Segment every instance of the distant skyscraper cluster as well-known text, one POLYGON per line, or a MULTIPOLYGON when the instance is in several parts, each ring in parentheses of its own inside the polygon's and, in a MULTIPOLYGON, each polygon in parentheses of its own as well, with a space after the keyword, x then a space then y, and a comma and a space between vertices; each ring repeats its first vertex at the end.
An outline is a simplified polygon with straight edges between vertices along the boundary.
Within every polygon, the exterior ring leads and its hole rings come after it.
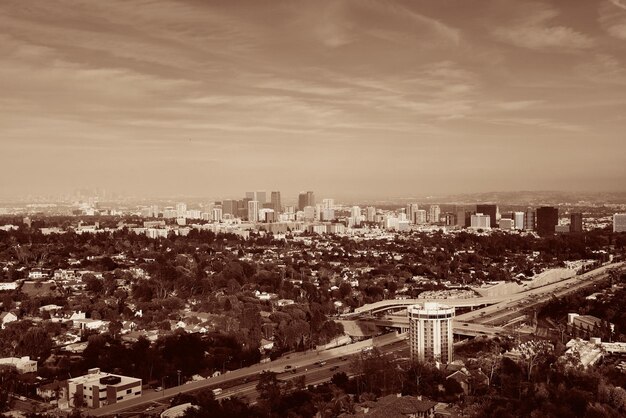
MULTIPOLYGON (((185 202, 179 202, 174 205, 161 208, 156 205, 142 206, 139 213, 142 217, 170 219, 180 226, 187 225, 188 221, 200 220, 231 225, 238 225, 247 222, 266 225, 257 227, 270 232, 296 230, 323 233, 340 233, 347 228, 369 228, 402 232, 416 229, 420 230, 444 227, 455 227, 468 228, 478 231, 497 229, 504 231, 532 231, 541 235, 565 233, 579 234, 585 231, 585 214, 578 212, 559 213, 559 207, 546 206, 501 212, 499 206, 493 203, 478 203, 473 211, 463 206, 431 204, 422 206, 413 201, 398 209, 384 209, 371 206, 345 205, 337 204, 334 198, 322 198, 318 204, 313 191, 303 191, 298 194, 295 205, 284 205, 280 191, 269 191, 247 191, 242 199, 227 199, 199 205, 201 208, 189 208, 185 202)), ((616 213, 613 217, 613 232, 626 232, 626 213, 616 213)))

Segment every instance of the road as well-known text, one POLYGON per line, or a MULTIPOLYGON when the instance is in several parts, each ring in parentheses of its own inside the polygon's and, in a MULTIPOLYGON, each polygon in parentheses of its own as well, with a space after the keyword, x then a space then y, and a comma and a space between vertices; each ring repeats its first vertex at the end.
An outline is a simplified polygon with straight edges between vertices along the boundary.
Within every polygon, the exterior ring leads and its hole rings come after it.
POLYGON ((614 268, 623 267, 624 263, 616 263, 607 265, 579 276, 577 276, 544 286, 507 296, 504 300, 496 304, 480 309, 472 311, 456 316, 457 320, 469 322, 476 322, 484 324, 493 323, 497 323, 497 318, 503 318, 517 312, 521 311, 529 306, 543 302, 553 296, 561 296, 587 286, 604 279, 609 276, 607 270, 614 268))
POLYGON ((355 309, 353 313, 342 315, 346 318, 348 318, 368 313, 373 313, 393 309, 401 309, 414 304, 422 304, 426 302, 438 302, 456 308, 481 306, 485 305, 500 306, 522 299, 529 295, 540 294, 551 290, 568 283, 572 283, 601 273, 608 269, 623 266, 624 262, 606 265, 579 276, 575 276, 571 278, 562 280, 558 282, 510 295, 456 299, 452 298, 444 299, 426 299, 422 298, 398 300, 384 300, 369 304, 363 306, 355 309))
MULTIPOLYGON (((90 416, 99 417, 113 415, 128 409, 146 405, 162 399, 172 397, 179 393, 188 393, 203 389, 220 387, 227 382, 248 377, 256 376, 261 372, 267 370, 279 373, 284 372, 286 364, 299 369, 310 369, 317 361, 328 361, 347 355, 358 353, 366 347, 384 347, 406 339, 406 334, 400 334, 392 333, 345 346, 323 351, 317 351, 302 353, 298 353, 263 364, 258 364, 245 368, 239 369, 217 377, 169 388, 161 392, 148 392, 137 398, 92 410, 87 412, 90 416)), ((586 286, 607 276, 606 270, 611 268, 622 267, 625 263, 617 263, 604 266, 591 272, 555 283, 504 297, 496 304, 456 316, 456 320, 460 322, 474 322, 478 319, 487 323, 492 314, 509 315, 513 309, 520 311, 525 308, 520 305, 512 309, 506 309, 527 298, 537 304, 544 297, 550 297, 552 292, 558 291, 562 294, 573 291, 582 286, 586 286)))
POLYGON ((202 389, 221 387, 226 383, 234 380, 255 377, 262 371, 284 372, 287 365, 294 367, 300 372, 304 369, 309 369, 313 373, 313 367, 316 362, 332 360, 343 356, 355 354, 368 347, 377 347, 382 348, 397 343, 406 339, 406 334, 391 333, 363 341, 323 351, 317 351, 302 353, 295 353, 268 363, 258 364, 230 372, 220 376, 200 381, 192 382, 166 389, 160 392, 147 391, 139 397, 122 402, 105 406, 97 409, 85 411, 90 416, 99 417, 112 415, 133 408, 145 405, 167 398, 175 396, 176 394, 193 392, 202 389))
MULTIPOLYGON (((504 332, 504 328, 491 325, 471 323, 466 321, 460 321, 457 319, 453 319, 453 334, 458 335, 471 336, 488 335, 492 336, 504 332)), ((409 328, 409 320, 407 316, 393 315, 388 315, 382 318, 362 319, 362 321, 374 324, 378 326, 405 329, 409 328)))

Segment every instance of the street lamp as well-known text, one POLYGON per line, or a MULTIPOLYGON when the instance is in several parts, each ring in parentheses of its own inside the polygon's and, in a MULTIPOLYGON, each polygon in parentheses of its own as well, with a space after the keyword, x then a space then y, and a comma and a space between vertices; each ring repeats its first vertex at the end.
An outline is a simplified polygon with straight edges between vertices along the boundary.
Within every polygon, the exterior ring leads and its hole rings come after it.
POLYGON ((178 386, 182 385, 181 384, 180 377, 181 379, 181 370, 179 369, 177 370, 178 380, 178 386))

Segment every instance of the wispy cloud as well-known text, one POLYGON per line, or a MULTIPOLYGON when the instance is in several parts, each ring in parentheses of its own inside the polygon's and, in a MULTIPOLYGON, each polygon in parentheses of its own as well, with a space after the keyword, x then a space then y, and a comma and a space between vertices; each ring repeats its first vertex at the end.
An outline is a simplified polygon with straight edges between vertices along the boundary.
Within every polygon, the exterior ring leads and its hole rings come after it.
POLYGON ((540 51, 556 51, 569 52, 579 50, 588 49, 594 46, 594 41, 589 35, 575 30, 573 28, 561 25, 554 25, 550 23, 559 15, 559 11, 549 6, 539 3, 525 3, 527 7, 523 7, 523 17, 514 19, 510 22, 503 22, 504 24, 494 29, 493 33, 498 40, 520 47, 540 51))
POLYGON ((626 40, 626 3, 622 0, 610 0, 610 3, 606 3, 601 5, 599 13, 599 21, 601 25, 607 32, 609 34, 614 37, 622 40, 626 40))

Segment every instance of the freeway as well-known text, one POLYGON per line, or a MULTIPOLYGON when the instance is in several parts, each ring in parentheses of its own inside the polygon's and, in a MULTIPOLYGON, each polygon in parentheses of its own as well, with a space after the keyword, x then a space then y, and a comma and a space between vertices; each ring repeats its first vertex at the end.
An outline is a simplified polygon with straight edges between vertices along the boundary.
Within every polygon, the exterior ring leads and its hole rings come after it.
MULTIPOLYGON (((602 274, 608 269, 619 267, 624 265, 624 263, 617 263, 613 264, 608 264, 579 276, 577 276, 540 287, 509 295, 469 298, 428 299, 424 298, 393 300, 384 300, 365 305, 355 309, 353 313, 342 315, 348 318, 368 313, 371 314, 382 311, 402 309, 415 304, 422 304, 426 302, 436 302, 444 304, 448 306, 457 308, 470 307, 472 308, 487 305, 492 305, 492 308, 497 306, 501 307, 529 296, 540 294, 551 291, 563 285, 571 284, 602 274)), ((474 314, 465 318, 475 318, 474 314)), ((484 310, 476 310, 475 312, 481 312, 484 310)))
POLYGON ((122 402, 104 406, 100 408, 86 411, 90 416, 99 417, 113 415, 128 409, 134 409, 140 406, 146 406, 150 403, 174 396, 180 393, 188 393, 203 389, 220 387, 230 381, 256 376, 263 371, 284 372, 287 365, 294 367, 298 370, 309 369, 317 362, 325 361, 327 362, 336 358, 361 352, 364 348, 373 347, 384 347, 392 345, 406 339, 406 334, 392 333, 348 345, 327 350, 292 354, 270 362, 258 364, 229 372, 220 376, 200 381, 191 382, 178 386, 168 388, 160 392, 147 392, 138 397, 122 402))
POLYGON ((604 279, 609 275, 608 270, 623 267, 625 263, 609 264, 579 276, 577 276, 544 286, 507 296, 504 300, 496 304, 480 309, 468 312, 457 316, 456 319, 462 321, 484 323, 498 323, 497 319, 507 317, 532 305, 543 302, 553 296, 561 296, 587 286, 604 279))
MULTIPOLYGON (((504 328, 496 326, 490 325, 472 323, 455 319, 453 322, 453 332, 455 335, 474 336, 486 335, 493 336, 505 332, 504 328)), ((371 323, 378 326, 405 329, 409 328, 409 320, 407 316, 392 315, 388 315, 381 318, 361 319, 360 321, 371 323)))
POLYGON ((422 298, 391 300, 384 300, 364 305, 355 309, 353 313, 344 314, 343 316, 347 318, 369 313, 374 313, 388 310, 399 309, 403 309, 409 306, 417 304, 423 304, 427 302, 435 302, 442 303, 451 307, 459 308, 466 307, 474 307, 498 303, 506 299, 506 296, 495 296, 491 297, 482 297, 453 299, 455 298, 443 299, 422 298))

